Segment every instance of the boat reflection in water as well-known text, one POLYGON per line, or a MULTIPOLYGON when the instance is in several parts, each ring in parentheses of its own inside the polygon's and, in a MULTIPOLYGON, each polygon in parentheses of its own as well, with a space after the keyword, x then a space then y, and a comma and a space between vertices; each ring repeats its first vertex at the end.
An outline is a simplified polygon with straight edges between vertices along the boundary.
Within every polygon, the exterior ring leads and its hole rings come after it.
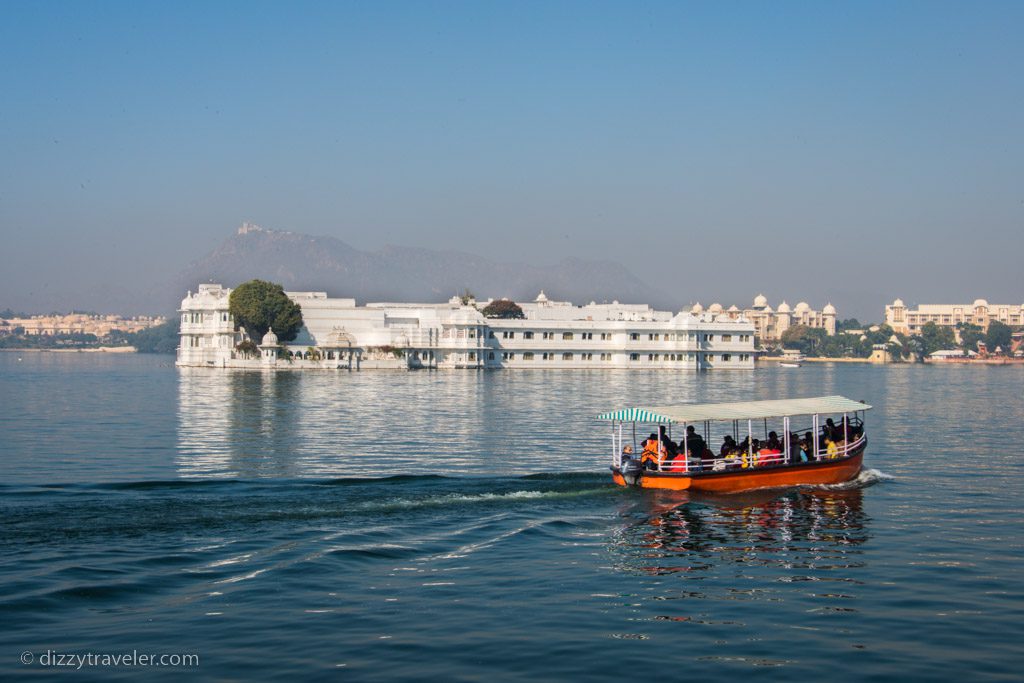
MULTIPOLYGON (((698 589, 734 599, 746 592, 753 598, 770 599, 772 587, 801 581, 858 584, 862 547, 869 539, 869 521, 862 508, 862 490, 859 485, 843 489, 810 488, 782 493, 777 490, 722 496, 655 492, 622 511, 626 516, 639 520, 622 527, 611 539, 610 548, 620 572, 647 575, 684 575, 688 579, 702 581, 698 589), (746 582, 758 588, 744 589, 746 582)), ((670 599, 692 594, 697 585, 661 582, 659 599, 670 599)), ((849 597, 848 592, 827 589, 822 595, 849 597)))

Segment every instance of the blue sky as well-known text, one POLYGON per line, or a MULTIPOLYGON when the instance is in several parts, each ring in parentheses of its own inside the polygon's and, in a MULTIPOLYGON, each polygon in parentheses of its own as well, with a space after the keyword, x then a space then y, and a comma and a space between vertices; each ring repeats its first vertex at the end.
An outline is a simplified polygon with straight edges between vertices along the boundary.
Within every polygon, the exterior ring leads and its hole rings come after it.
POLYGON ((504 259, 550 264, 565 256, 620 259, 650 283, 687 301, 745 303, 760 291, 778 301, 834 302, 841 314, 879 319, 882 305, 898 296, 911 301, 1024 301, 1020 262, 1024 247, 1024 56, 1023 3, 219 3, 7 2, 0 29, 0 307, 73 306, 76 290, 168 275, 212 248, 243 222, 338 237, 363 250, 391 244, 467 250, 504 259))

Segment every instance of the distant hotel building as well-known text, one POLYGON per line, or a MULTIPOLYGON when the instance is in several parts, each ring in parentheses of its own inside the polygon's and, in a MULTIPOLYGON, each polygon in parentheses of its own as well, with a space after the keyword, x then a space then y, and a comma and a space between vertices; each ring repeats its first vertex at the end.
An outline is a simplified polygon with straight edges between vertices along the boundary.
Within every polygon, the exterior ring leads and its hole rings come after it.
POLYGON ((742 315, 730 315, 720 311, 672 313, 640 305, 593 303, 583 306, 550 300, 542 293, 532 302, 520 303, 525 319, 485 318, 472 302, 464 305, 457 297, 445 304, 379 303, 357 306, 354 299, 328 298, 325 292, 287 292, 288 296, 301 306, 304 326, 297 338, 282 349, 272 331, 258 341, 259 357, 248 357, 234 348, 244 338, 235 329, 229 310, 230 289, 217 284, 202 284, 196 293, 189 292, 180 306, 181 326, 178 366, 372 368, 547 368, 752 369, 755 325, 742 315))
POLYGON ((972 304, 923 304, 910 311, 902 300, 897 298, 892 304, 885 306, 885 322, 892 327, 894 331, 907 335, 918 335, 926 323, 932 322, 939 326, 954 327, 961 323, 977 325, 987 331, 990 322, 996 320, 1011 326, 1024 325, 1024 305, 1008 305, 1002 304, 990 305, 985 299, 978 299, 972 304))
MULTIPOLYGON (((708 307, 707 312, 716 317, 724 313, 730 320, 746 319, 754 325, 756 335, 763 342, 770 342, 779 340, 784 332, 792 326, 801 325, 813 328, 824 329, 829 336, 836 334, 836 310, 830 302, 820 311, 812 310, 808 303, 801 301, 793 309, 784 301, 779 305, 777 310, 773 310, 763 293, 754 298, 752 307, 741 310, 734 305, 725 311, 720 304, 715 303, 708 307)), ((702 315, 706 310, 697 302, 690 311, 695 315, 702 315)))
POLYGON ((47 336, 81 334, 92 334, 100 338, 106 337, 114 331, 133 333, 165 323, 166 319, 159 317, 146 317, 125 318, 113 315, 67 314, 68 315, 38 315, 25 318, 13 318, 0 320, 0 333, 10 334, 19 329, 26 335, 38 335, 47 336))

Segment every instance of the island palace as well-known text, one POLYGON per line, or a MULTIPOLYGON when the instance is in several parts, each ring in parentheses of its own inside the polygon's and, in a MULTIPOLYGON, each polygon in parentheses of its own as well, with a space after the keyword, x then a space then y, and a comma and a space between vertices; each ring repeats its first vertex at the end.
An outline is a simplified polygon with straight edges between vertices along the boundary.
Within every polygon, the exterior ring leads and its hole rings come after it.
POLYGON ((329 298, 325 292, 286 292, 301 307, 304 325, 296 339, 281 345, 272 331, 258 342, 258 353, 244 353, 235 347, 247 338, 242 330, 236 331, 229 309, 230 289, 218 284, 202 284, 181 301, 181 324, 177 366, 188 366, 297 369, 301 368, 348 369, 391 368, 399 369, 592 368, 705 370, 709 369, 753 369, 755 325, 745 316, 720 312, 672 312, 654 310, 646 304, 592 303, 580 306, 547 298, 542 291, 534 301, 518 303, 526 316, 522 319, 485 318, 473 300, 463 302, 458 296, 443 304, 403 303, 370 303, 360 306, 351 298, 329 298))

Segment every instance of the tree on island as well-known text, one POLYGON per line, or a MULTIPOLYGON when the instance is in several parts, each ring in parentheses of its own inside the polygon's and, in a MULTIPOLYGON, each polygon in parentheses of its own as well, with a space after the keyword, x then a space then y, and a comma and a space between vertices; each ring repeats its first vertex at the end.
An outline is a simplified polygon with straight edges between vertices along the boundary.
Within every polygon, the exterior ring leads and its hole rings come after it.
POLYGON ((240 285, 232 291, 229 301, 229 310, 234 319, 235 328, 244 327, 250 338, 258 344, 269 329, 273 329, 280 342, 294 341, 303 324, 301 307, 288 297, 280 284, 259 280, 252 280, 240 285))
POLYGON ((483 309, 482 314, 487 318, 514 319, 523 319, 525 316, 521 307, 514 302, 508 299, 498 299, 490 303, 483 309))
POLYGON ((923 356, 928 356, 936 351, 952 349, 955 345, 955 339, 953 329, 950 327, 937 325, 934 321, 929 321, 923 326, 920 334, 915 338, 919 340, 919 347, 923 356))
POLYGON ((957 323, 957 328, 961 342, 961 348, 966 352, 968 351, 977 352, 979 341, 985 342, 985 334, 980 326, 970 323, 957 323))
POLYGON ((989 324, 985 337, 986 347, 990 353, 994 353, 997 348, 1001 348, 1004 353, 1011 348, 1012 336, 1012 329, 1007 325, 997 320, 993 320, 989 324))

